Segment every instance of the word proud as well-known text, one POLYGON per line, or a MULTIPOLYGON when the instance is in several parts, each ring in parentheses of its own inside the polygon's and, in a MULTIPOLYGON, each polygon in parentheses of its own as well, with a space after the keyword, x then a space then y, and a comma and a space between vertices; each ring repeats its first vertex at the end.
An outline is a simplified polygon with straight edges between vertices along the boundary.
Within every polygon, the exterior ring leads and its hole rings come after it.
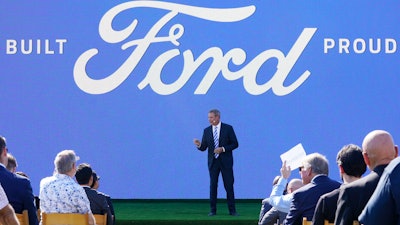
MULTIPOLYGON (((215 22, 235 22, 243 20, 251 16, 255 11, 255 6, 249 6, 237 8, 208 8, 158 1, 133 1, 117 5, 104 14, 99 24, 99 34, 105 42, 114 44, 124 42, 122 46, 123 50, 134 47, 130 55, 115 72, 100 79, 92 79, 86 71, 88 62, 98 54, 98 49, 94 48, 88 50, 79 56, 74 67, 74 79, 78 87, 83 91, 90 94, 105 94, 115 89, 126 80, 136 67, 150 46, 165 42, 169 42, 176 46, 180 46, 179 39, 184 35, 184 26, 180 24, 168 25, 170 21, 179 14, 183 14, 202 19, 215 22), (133 34, 138 23, 137 18, 123 30, 114 30, 112 26, 115 17, 126 10, 143 7, 166 10, 165 14, 151 27, 142 39, 126 40, 133 34), (159 32, 164 28, 169 28, 169 35, 160 37, 159 32)), ((225 53, 218 47, 212 47, 204 51, 198 58, 194 58, 192 50, 188 49, 182 52, 177 47, 161 53, 154 59, 143 80, 137 86, 141 90, 148 86, 156 93, 162 95, 170 95, 180 90, 203 63, 212 58, 212 62, 193 94, 206 94, 215 80, 220 74, 228 81, 243 79, 244 90, 253 95, 260 95, 271 89, 276 95, 281 96, 291 93, 304 83, 311 73, 307 70, 298 76, 291 84, 284 87, 284 83, 290 72, 316 31, 316 28, 305 28, 300 35, 290 50, 286 55, 277 49, 270 49, 262 52, 245 65, 246 53, 243 49, 237 48, 232 49, 225 53), (173 83, 164 83, 161 78, 165 64, 171 63, 173 59, 183 60, 183 68, 177 69, 179 77, 173 83), (271 79, 261 85, 256 82, 258 72, 265 62, 273 58, 277 59, 277 69, 271 79), (241 68, 232 72, 227 66, 231 63, 241 68)))

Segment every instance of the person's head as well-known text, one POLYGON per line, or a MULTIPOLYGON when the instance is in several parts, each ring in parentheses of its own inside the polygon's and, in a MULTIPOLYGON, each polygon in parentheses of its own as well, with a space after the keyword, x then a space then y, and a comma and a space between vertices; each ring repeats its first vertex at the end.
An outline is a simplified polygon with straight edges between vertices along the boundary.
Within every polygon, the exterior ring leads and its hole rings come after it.
POLYGON ((1 163, 5 166, 7 166, 8 161, 7 152, 8 152, 6 142, 6 138, 2 136, 0 136, 0 163, 1 163))
POLYGON ((374 130, 367 134, 363 141, 362 146, 364 159, 366 163, 370 170, 374 170, 375 167, 379 165, 384 165, 389 163, 393 159, 397 157, 398 153, 398 149, 395 145, 392 137, 387 131, 381 130, 374 130))
POLYGON ((304 187, 303 181, 301 179, 295 178, 296 179, 292 179, 288 184, 287 189, 287 193, 292 193, 296 190, 302 187, 303 185, 304 187))
POLYGON ((100 178, 94 170, 92 174, 93 180, 91 186, 92 189, 96 189, 96 191, 99 187, 99 182, 100 178))
POLYGON ((81 163, 77 168, 75 175, 76 181, 81 185, 85 185, 89 186, 91 185, 93 180, 92 173, 93 173, 92 169, 90 165, 86 163, 81 163))
POLYGON ((363 157, 362 151, 360 147, 354 144, 350 144, 343 146, 339 152, 338 152, 336 160, 339 167, 340 176, 342 180, 346 183, 350 182, 355 179, 359 178, 363 175, 366 170, 366 165, 364 160, 363 157))
POLYGON ((16 169, 18 165, 16 159, 11 153, 7 153, 7 156, 8 160, 6 168, 11 172, 14 173, 16 172, 16 169))
POLYGON ((328 175, 329 173, 329 168, 328 161, 325 156, 322 155, 318 153, 313 153, 308 155, 303 159, 302 165, 299 169, 303 184, 307 184, 310 183, 313 178, 317 175, 328 175))
POLYGON ((55 172, 59 174, 64 174, 68 175, 72 177, 75 175, 76 169, 76 163, 79 158, 75 153, 73 150, 64 150, 60 152, 59 152, 55 158, 54 162, 55 168, 55 172))
POLYGON ((216 109, 213 109, 209 111, 208 115, 208 119, 210 123, 210 124, 214 125, 214 126, 219 124, 220 120, 220 111, 216 109))

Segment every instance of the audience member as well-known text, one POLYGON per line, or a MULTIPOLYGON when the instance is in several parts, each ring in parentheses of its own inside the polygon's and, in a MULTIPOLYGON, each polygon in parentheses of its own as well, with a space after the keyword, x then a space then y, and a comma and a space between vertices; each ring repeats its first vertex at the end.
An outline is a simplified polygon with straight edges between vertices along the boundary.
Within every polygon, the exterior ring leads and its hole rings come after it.
POLYGON ((315 208, 320 196, 324 194, 332 191, 340 186, 340 183, 329 178, 328 175, 329 170, 328 161, 324 156, 318 153, 314 153, 305 157, 300 168, 299 168, 301 177, 304 185, 305 183, 306 185, 297 190, 293 194, 293 199, 290 208, 290 210, 283 224, 286 225, 301 225, 304 216, 308 220, 312 220, 315 208))
POLYGON ((29 217, 29 225, 38 225, 38 220, 35 206, 34 205, 34 198, 31 184, 30 180, 17 174, 11 172, 6 168, 8 161, 6 142, 5 138, 0 136, 0 181, 7 196, 10 204, 13 208, 16 213, 22 213, 23 210, 27 210, 29 217))
POLYGON ((75 182, 74 178, 76 171, 76 163, 79 158, 73 150, 63 150, 56 155, 54 162, 55 170, 53 176, 42 179, 40 183, 40 191, 39 195, 40 201, 40 209, 42 213, 74 213, 89 214, 89 224, 95 225, 95 220, 91 211, 89 200, 83 188, 75 182))
POLYGON ((75 177, 79 185, 81 185, 84 189, 90 202, 90 207, 93 214, 107 214, 107 223, 108 225, 112 225, 113 224, 111 212, 105 196, 100 194, 94 189, 93 190, 90 186, 93 182, 93 177, 92 173, 93 173, 92 169, 89 164, 85 163, 83 163, 78 166, 75 176, 75 177))
POLYGON ((262 219, 259 223, 259 225, 267 225, 282 224, 286 216, 289 211, 290 203, 292 199, 293 192, 303 186, 302 180, 298 179, 292 179, 288 184, 287 181, 290 176, 291 172, 290 167, 286 167, 286 162, 284 162, 281 171, 281 175, 278 180, 278 181, 273 187, 270 197, 270 203, 273 207, 264 215, 262 219))
POLYGON ((291 172, 291 168, 287 166, 286 167, 286 162, 283 162, 282 169, 281 167, 280 173, 281 171, 281 176, 277 183, 273 188, 270 197, 270 204, 277 210, 282 212, 287 213, 290 211, 290 207, 293 197, 293 192, 298 189, 302 187, 304 185, 301 179, 293 179, 288 183, 288 179, 290 176, 291 172), (287 194, 283 194, 283 190, 284 190, 287 189, 287 194))
POLYGON ((98 176, 96 172, 93 169, 93 174, 92 172, 93 178, 93 182, 91 186, 91 188, 96 190, 100 194, 105 196, 109 207, 111 212, 113 222, 114 224, 116 219, 114 209, 111 198, 110 196, 102 192, 98 191, 99 186, 100 186, 99 182, 100 180, 100 176, 98 176))
POLYGON ((2 186, 0 184, 0 224, 9 225, 19 225, 19 222, 14 211, 14 210, 10 204, 2 186))
POLYGON ((335 225, 352 225, 354 220, 358 220, 358 217, 374 191, 382 174, 384 169, 391 160, 397 157, 398 151, 397 146, 395 146, 391 135, 387 131, 379 130, 374 130, 366 135, 362 144, 364 161, 371 171, 371 173, 364 177, 340 188, 340 190, 335 218, 335 225))
POLYGON ((6 167, 10 172, 14 173, 16 172, 17 164, 16 158, 10 153, 7 153, 8 162, 6 167))
MULTIPOLYGON (((360 147, 353 144, 343 146, 339 152, 338 152, 336 161, 338 165, 339 169, 340 176, 343 182, 342 186, 343 185, 350 183, 356 180, 360 179, 366 170, 366 165, 364 161, 362 151, 360 147)), ((334 223, 335 216, 338 198, 340 189, 338 188, 333 191, 323 195, 320 197, 315 210, 313 220, 313 225, 324 225, 325 220, 329 220, 329 223, 334 223)))
MULTIPOLYGON (((264 199, 263 198, 262 203, 259 216, 259 222, 260 222, 265 214, 266 213, 273 207, 269 204, 269 197, 264 199)), ((281 176, 276 176, 273 181, 272 184, 273 187, 278 181, 280 177, 281 176)))
POLYGON ((364 225, 375 225, 379 224, 390 225, 400 225, 400 159, 399 157, 390 162, 390 163, 385 169, 373 194, 359 217, 359 221, 364 225))

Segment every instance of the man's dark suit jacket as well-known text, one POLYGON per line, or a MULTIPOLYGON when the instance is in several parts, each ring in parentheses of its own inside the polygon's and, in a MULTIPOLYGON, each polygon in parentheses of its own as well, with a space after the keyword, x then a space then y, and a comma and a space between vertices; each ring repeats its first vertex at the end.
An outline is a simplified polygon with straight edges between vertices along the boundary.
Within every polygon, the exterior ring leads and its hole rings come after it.
POLYGON ((113 225, 112 214, 108 205, 107 200, 105 196, 100 194, 95 190, 90 188, 91 187, 84 187, 84 189, 90 202, 90 204, 91 210, 93 214, 103 214, 107 213, 107 225, 113 225))
POLYGON ((371 173, 364 177, 358 180, 344 186, 340 188, 340 192, 337 205, 337 209, 335 219, 335 225, 352 225, 354 220, 358 220, 358 217, 361 213, 375 189, 384 170, 387 165, 380 165, 375 168, 371 173))
POLYGON ((326 194, 322 195, 318 201, 314 214, 313 218, 313 222, 312 225, 324 225, 324 221, 328 219, 329 223, 334 223, 336 210, 337 206, 337 203, 340 189, 338 188, 326 194))
POLYGON ((12 173, 6 169, 3 165, 0 165, 0 182, 8 198, 10 204, 14 209, 16 213, 22 213, 23 210, 28 210, 29 220, 29 225, 38 225, 38 220, 36 208, 34 204, 34 196, 32 190, 30 180, 25 177, 12 173))
POLYGON ((316 205, 320 197, 324 194, 332 191, 340 187, 340 183, 331 179, 327 176, 323 175, 319 175, 313 179, 310 183, 297 190, 293 194, 293 199, 291 205, 290 210, 284 222, 284 225, 302 225, 302 221, 303 217, 307 217, 307 220, 312 220, 312 219, 316 205))
POLYGON ((385 169, 375 190, 373 194, 369 200, 363 211, 359 217, 360 223, 366 225, 400 225, 400 161, 400 157, 395 158, 397 159, 392 160, 388 166, 385 169))
MULTIPOLYGON (((221 160, 225 168, 233 168, 233 160, 232 151, 238 147, 238 142, 234 131, 232 126, 224 123, 221 123, 220 133, 219 138, 219 146, 225 148, 225 152, 220 154, 221 160)), ((211 168, 214 159, 214 149, 216 148, 214 145, 213 133, 212 126, 208 126, 210 127, 205 128, 203 134, 202 140, 200 145, 199 150, 204 151, 208 148, 208 167, 211 168)))

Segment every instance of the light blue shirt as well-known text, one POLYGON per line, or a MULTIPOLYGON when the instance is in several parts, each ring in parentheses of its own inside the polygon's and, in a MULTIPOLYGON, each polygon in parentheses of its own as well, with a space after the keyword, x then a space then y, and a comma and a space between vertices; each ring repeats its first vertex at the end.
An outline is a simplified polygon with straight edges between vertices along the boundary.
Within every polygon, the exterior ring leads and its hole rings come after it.
POLYGON ((290 211, 290 206, 293 198, 293 194, 292 193, 284 195, 283 196, 284 189, 285 191, 288 181, 288 180, 282 177, 280 177, 276 185, 274 185, 271 194, 269 198, 269 202, 271 206, 272 206, 279 211, 287 213, 290 211))

